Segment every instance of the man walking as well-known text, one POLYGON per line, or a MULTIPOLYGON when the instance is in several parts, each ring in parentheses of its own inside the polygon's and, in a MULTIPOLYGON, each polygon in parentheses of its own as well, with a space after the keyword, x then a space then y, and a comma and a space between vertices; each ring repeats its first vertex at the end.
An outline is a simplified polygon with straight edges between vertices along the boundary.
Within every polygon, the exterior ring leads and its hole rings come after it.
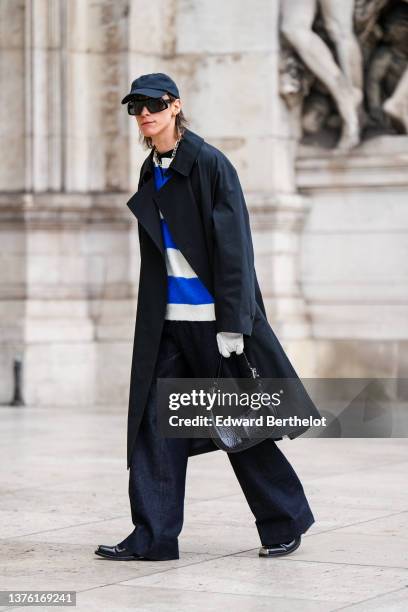
MULTIPOLYGON (((128 441, 129 497, 134 530, 116 546, 100 545, 95 553, 110 560, 166 560, 179 558, 178 537, 182 529, 187 462, 190 456, 218 450, 211 439, 159 438, 157 422, 157 378, 213 377, 221 354, 224 358, 224 376, 241 377, 239 361, 244 349, 263 377, 298 377, 268 322, 254 267, 254 257, 248 212, 236 170, 225 155, 187 127, 176 83, 165 73, 141 75, 133 81, 130 92, 122 101, 135 118, 145 146, 152 149, 141 167, 138 189, 127 204, 138 220, 141 263, 129 400, 128 441)), ((255 519, 261 542, 260 555, 272 557, 292 553, 300 544, 301 536, 315 521, 298 476, 273 439, 269 438, 244 451, 227 455, 255 519)), ((313 417, 318 413, 305 392, 305 405, 313 417)), ((293 430, 291 437, 303 434, 303 430, 293 430)))

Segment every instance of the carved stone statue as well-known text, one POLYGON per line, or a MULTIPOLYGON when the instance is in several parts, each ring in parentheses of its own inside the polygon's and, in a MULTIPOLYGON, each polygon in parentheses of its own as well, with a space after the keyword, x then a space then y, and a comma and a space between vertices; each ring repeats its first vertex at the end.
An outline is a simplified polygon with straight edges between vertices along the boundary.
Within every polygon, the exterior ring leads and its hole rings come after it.
POLYGON ((287 104, 297 114, 304 141, 334 147, 336 143, 336 134, 341 133, 336 146, 341 150, 347 150, 356 145, 360 139, 378 133, 408 132, 408 78, 407 69, 408 47, 408 0, 348 0, 340 2, 333 0, 281 0, 281 37, 280 92, 287 104))
POLYGON ((353 30, 353 18, 354 0, 298 0, 282 0, 281 5, 281 31, 283 35, 309 69, 327 89, 334 101, 342 120, 342 132, 338 147, 342 149, 348 149, 356 145, 359 141, 359 131, 358 108, 362 100, 362 64, 360 48, 353 30), (336 62, 330 49, 323 40, 312 28, 318 7, 320 8, 322 19, 335 47, 339 62, 339 66, 336 62))
POLYGON ((370 115, 373 120, 387 125, 387 119, 401 131, 408 132, 408 72, 407 68, 408 58, 408 4, 398 3, 386 15, 384 21, 382 42, 375 50, 370 61, 367 72, 367 102, 370 115))

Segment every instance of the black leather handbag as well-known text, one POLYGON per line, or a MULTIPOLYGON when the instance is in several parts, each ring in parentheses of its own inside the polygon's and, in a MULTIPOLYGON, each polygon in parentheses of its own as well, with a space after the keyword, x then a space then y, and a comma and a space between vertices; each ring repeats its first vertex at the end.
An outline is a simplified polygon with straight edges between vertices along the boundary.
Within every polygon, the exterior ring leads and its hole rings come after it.
MULTIPOLYGON (((244 424, 240 425, 216 425, 214 412, 211 410, 212 423, 209 427, 210 435, 217 447, 229 453, 238 452, 245 450, 276 434, 273 428, 258 428, 254 425, 249 426, 244 424)), ((245 385, 246 389, 256 393, 265 393, 261 378, 255 367, 251 365, 244 350, 243 355, 245 359, 247 368, 247 376, 250 380, 248 385, 245 385)), ((208 390, 209 393, 216 393, 219 389, 219 380, 221 372, 222 360, 223 356, 221 354, 216 377, 208 390)), ((256 416, 256 411, 248 406, 236 419, 244 419, 256 416)), ((279 416, 276 406, 272 402, 264 407, 264 413, 272 415, 278 418, 279 416)))

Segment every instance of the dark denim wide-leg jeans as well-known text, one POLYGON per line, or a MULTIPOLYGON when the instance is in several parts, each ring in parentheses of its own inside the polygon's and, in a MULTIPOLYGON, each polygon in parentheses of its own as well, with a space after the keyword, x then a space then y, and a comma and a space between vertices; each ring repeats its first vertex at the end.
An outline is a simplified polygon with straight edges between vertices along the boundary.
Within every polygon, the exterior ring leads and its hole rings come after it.
MULTIPOLYGON (((156 393, 156 379, 168 377, 214 377, 219 360, 219 354, 216 339, 215 321, 171 321, 165 320, 156 368, 147 403, 132 455, 129 473, 129 493, 132 521, 136 529, 120 543, 133 552, 153 560, 161 560, 179 558, 178 539, 183 523, 186 473, 191 440, 179 438, 160 438, 157 434, 156 393)), ((227 455, 255 519, 261 543, 268 544, 286 542, 303 533, 314 523, 314 518, 298 476, 273 439, 267 439, 247 450, 227 455)), ((230 358, 223 360, 222 377, 242 375, 237 365, 237 356, 232 354, 230 358)))

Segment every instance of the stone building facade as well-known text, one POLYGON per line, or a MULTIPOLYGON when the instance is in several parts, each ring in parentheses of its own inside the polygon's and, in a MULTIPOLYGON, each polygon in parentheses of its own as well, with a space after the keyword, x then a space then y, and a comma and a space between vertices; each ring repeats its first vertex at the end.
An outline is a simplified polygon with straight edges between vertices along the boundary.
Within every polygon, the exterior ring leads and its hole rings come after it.
POLYGON ((3 154, 0 169, 0 403, 9 402, 13 392, 13 361, 20 356, 23 366, 23 393, 26 403, 47 405, 85 403, 123 404, 127 401, 138 282, 139 254, 136 223, 125 203, 137 186, 140 164, 148 153, 139 143, 137 125, 120 103, 133 78, 147 72, 167 72, 178 82, 184 110, 192 129, 226 153, 238 170, 250 213, 258 277, 264 296, 269 320, 301 376, 402 376, 408 359, 408 292, 406 283, 408 215, 406 203, 407 136, 384 136, 361 145, 349 155, 333 157, 330 152, 298 145, 290 111, 279 94, 279 2, 256 0, 254 10, 237 0, 159 0, 149 3, 133 0, 4 0, 0 4, 0 128, 3 154))

